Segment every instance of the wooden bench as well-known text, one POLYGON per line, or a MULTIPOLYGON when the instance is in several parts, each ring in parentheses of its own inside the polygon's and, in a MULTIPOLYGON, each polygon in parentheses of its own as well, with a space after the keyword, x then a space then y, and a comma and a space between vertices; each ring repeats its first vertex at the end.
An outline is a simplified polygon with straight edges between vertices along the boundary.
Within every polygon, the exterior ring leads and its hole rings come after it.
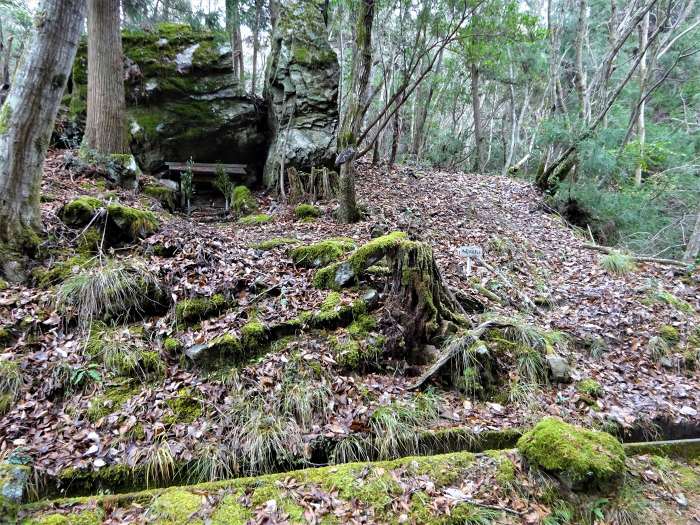
MULTIPOLYGON (((226 173, 230 175, 247 175, 247 165, 243 164, 201 163, 194 163, 191 168, 193 175, 193 180, 209 180, 215 176, 216 172, 219 167, 223 168, 226 173)), ((169 172, 173 172, 182 173, 188 169, 188 164, 185 162, 165 162, 169 172)))

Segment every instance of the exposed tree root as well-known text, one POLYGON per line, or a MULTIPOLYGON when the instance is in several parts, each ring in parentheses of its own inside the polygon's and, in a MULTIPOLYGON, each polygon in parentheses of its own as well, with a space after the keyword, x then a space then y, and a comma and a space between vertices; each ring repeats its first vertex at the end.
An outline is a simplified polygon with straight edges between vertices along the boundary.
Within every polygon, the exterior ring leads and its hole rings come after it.
POLYGON ((406 387, 410 390, 418 389, 428 381, 429 379, 437 374, 449 363, 457 356, 458 351, 466 346, 470 346, 478 341, 481 336, 487 331, 493 329, 500 329, 515 326, 511 323, 495 320, 491 320, 481 324, 474 329, 467 332, 463 337, 469 340, 460 345, 448 345, 438 359, 413 383, 406 387))

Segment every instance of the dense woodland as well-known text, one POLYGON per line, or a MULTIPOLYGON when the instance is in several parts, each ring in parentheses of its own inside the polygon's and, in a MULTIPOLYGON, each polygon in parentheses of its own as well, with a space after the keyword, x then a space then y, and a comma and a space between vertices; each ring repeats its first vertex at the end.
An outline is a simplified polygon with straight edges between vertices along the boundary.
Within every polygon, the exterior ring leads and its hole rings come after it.
POLYGON ((37 0, 0 0, 0 524, 198 523, 671 524, 700 523, 700 7, 692 0, 436 0, 37 0))

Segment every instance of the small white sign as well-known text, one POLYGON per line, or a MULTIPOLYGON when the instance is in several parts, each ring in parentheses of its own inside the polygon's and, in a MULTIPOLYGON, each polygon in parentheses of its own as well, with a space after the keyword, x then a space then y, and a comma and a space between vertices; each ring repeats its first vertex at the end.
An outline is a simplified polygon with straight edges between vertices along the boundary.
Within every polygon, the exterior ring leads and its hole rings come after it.
POLYGON ((471 269, 472 258, 481 259, 483 254, 481 247, 477 246, 460 246, 457 250, 459 255, 467 258, 466 265, 466 274, 467 276, 471 275, 471 269))
POLYGON ((459 246, 458 251, 459 255, 469 258, 481 258, 483 254, 481 247, 477 246, 459 246))

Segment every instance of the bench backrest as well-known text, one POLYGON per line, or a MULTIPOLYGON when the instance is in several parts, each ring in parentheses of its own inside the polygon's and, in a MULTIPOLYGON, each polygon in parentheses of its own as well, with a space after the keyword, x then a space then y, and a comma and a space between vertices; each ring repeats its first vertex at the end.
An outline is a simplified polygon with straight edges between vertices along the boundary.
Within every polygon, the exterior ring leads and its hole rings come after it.
MULTIPOLYGON (((204 163, 194 163, 192 166, 192 173, 215 174, 218 167, 222 167, 227 174, 240 175, 246 175, 246 164, 226 164, 204 163)), ((170 171, 176 171, 181 172, 189 168, 186 162, 167 162, 165 163, 170 171)))

